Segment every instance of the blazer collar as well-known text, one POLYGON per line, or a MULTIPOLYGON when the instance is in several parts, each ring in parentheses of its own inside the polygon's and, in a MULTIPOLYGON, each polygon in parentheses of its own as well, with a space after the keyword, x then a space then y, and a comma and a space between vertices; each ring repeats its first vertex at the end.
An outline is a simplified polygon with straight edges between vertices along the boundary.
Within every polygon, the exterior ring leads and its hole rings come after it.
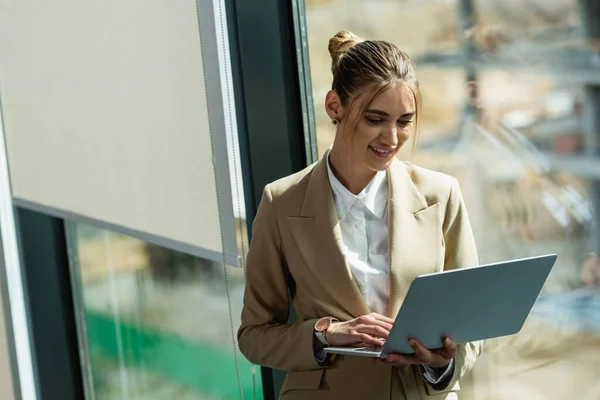
MULTIPOLYGON (((337 216, 327 169, 327 157, 323 156, 315 165, 312 172, 305 195, 301 214, 302 216, 313 217, 320 216, 332 221, 333 225, 337 224, 337 216)), ((393 201, 395 205, 400 206, 412 213, 416 213, 427 207, 427 203, 425 199, 415 186, 411 178, 411 167, 395 158, 387 172, 387 179, 389 187, 389 200, 393 201)))
POLYGON ((427 208, 427 202, 423 196, 416 187, 411 178, 412 171, 412 167, 401 161, 395 159, 388 170, 389 192, 389 198, 396 206, 400 206, 412 213, 416 213, 426 208, 427 208))

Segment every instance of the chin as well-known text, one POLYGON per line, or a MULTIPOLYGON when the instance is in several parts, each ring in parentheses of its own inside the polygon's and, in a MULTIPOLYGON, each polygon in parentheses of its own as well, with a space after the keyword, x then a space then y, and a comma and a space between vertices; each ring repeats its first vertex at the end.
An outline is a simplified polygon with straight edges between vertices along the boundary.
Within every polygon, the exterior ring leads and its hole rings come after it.
POLYGON ((389 161, 376 163, 370 163, 370 165, 368 165, 369 169, 370 169, 377 172, 380 171, 384 171, 388 170, 392 163, 395 157, 392 157, 389 161))

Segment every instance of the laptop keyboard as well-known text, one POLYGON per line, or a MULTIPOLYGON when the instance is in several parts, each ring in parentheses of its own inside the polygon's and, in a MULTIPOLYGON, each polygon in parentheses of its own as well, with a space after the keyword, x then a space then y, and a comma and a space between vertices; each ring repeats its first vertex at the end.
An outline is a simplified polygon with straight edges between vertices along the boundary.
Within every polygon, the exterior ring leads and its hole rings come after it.
POLYGON ((383 348, 382 346, 370 346, 372 347, 368 347, 358 348, 353 351, 360 352, 380 352, 384 349, 383 348))

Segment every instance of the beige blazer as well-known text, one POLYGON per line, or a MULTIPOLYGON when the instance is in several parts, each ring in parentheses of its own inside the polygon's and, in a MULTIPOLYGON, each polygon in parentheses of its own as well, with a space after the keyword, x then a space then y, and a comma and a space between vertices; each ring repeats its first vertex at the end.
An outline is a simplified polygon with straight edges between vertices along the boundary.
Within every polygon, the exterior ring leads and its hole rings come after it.
MULTIPOLYGON (((253 363, 289 372, 279 395, 281 399, 457 399, 460 378, 471 369, 481 350, 481 342, 460 345, 455 362, 455 371, 449 386, 437 391, 425 380, 419 366, 393 367, 389 365, 375 364, 367 358, 338 356, 329 367, 320 367, 313 356, 313 331, 316 320, 324 316, 332 316, 344 321, 370 312, 354 280, 341 249, 341 235, 327 173, 326 160, 322 159, 304 170, 266 186, 253 226, 253 235, 247 260, 247 280, 241 326, 238 333, 240 351, 253 363), (289 304, 288 283, 293 278, 296 287, 293 305, 297 315, 297 322, 288 325, 289 304)), ((413 279, 421 274, 477 265, 478 261, 473 235, 458 184, 454 178, 395 160, 387 172, 390 192, 388 205, 391 294, 388 315, 394 319, 413 279)))

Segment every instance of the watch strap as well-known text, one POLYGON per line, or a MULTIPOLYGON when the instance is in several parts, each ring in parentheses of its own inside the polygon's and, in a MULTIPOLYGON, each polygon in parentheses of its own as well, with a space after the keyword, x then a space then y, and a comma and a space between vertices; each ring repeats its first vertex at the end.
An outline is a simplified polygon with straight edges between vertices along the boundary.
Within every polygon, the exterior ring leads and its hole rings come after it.
POLYGON ((330 345, 325 336, 324 332, 319 332, 315 331, 315 334, 318 340, 323 344, 327 346, 329 346, 330 345))

